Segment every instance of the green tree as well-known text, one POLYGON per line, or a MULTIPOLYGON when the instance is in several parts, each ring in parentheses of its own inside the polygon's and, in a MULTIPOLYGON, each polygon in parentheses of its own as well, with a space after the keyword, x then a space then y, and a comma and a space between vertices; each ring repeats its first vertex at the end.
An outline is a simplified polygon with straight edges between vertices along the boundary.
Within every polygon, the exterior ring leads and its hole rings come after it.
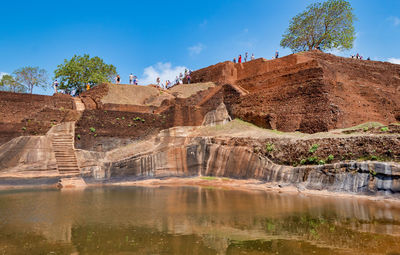
POLYGON ((48 78, 46 70, 42 69, 38 67, 33 67, 27 66, 29 67, 25 67, 18 69, 13 73, 15 77, 15 80, 20 84, 24 85, 29 91, 32 95, 33 88, 35 87, 39 87, 46 88, 48 84, 48 78))
POLYGON ((92 85, 104 82, 111 82, 113 78, 116 74, 116 69, 113 65, 109 65, 105 63, 102 59, 96 56, 91 58, 88 54, 84 54, 86 55, 80 56, 75 55, 69 60, 65 59, 63 64, 58 65, 57 69, 55 71, 55 78, 59 80, 60 88, 65 89, 73 89, 82 90, 88 83, 92 85))
POLYGON ((4 75, 3 75, 0 81, 0 90, 3 91, 17 92, 21 93, 26 92, 26 87, 23 85, 17 82, 12 75, 6 74, 4 75))
POLYGON ((291 21, 289 27, 285 33, 280 43, 281 47, 289 47, 294 52, 309 50, 319 47, 323 50, 332 49, 352 49, 355 38, 355 32, 353 24, 355 17, 353 10, 348 2, 343 0, 329 0, 322 3, 316 3, 309 5, 305 11, 295 16, 291 21))

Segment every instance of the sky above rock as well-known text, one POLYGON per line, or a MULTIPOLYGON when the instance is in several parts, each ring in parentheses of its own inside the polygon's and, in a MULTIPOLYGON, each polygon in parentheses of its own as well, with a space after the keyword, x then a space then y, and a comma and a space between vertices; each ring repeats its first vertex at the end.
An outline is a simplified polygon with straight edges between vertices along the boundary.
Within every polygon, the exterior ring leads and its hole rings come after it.
MULTIPOLYGON (((290 19, 315 1, 303 0, 270 1, 260 0, 250 0, 154 1, 75 1, 6 1, 2 2, 2 12, 0 16, 0 74, 11 73, 17 68, 25 66, 38 66, 47 70, 52 78, 58 65, 75 54, 88 54, 101 57, 107 63, 115 65, 123 83, 127 83, 130 72, 138 76, 140 84, 154 83, 157 76, 161 77, 162 81, 171 80, 186 68, 194 70, 228 60, 246 52, 257 57, 272 58, 277 49, 281 56, 292 53, 289 49, 282 49, 279 45, 282 35, 288 26, 290 19)), ((346 56, 357 53, 374 60, 387 61, 400 64, 400 51, 398 46, 400 38, 400 0, 356 0, 350 2, 357 17, 355 24, 357 36, 353 49, 345 52, 333 51, 334 54, 346 56)), ((34 89, 34 93, 51 94, 53 90, 34 89)))

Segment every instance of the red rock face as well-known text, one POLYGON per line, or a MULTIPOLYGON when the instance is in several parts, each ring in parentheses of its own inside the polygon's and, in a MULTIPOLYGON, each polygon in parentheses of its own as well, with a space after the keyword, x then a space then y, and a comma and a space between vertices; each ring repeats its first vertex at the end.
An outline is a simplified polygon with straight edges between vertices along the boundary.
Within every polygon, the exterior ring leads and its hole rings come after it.
POLYGON ((369 61, 338 57, 318 52, 308 52, 291 55, 275 60, 259 59, 245 63, 237 64, 226 62, 198 70, 192 73, 192 82, 204 82, 211 81, 220 84, 228 83, 237 86, 246 93, 230 106, 232 115, 262 127, 277 129, 283 131, 300 131, 310 133, 320 132, 338 128, 344 128, 371 121, 375 121, 387 124, 400 121, 400 65, 373 61, 369 61))
POLYGON ((73 120, 74 116, 74 104, 71 96, 64 95, 48 96, 6 92, 0 92, 0 100, 1 104, 0 111, 0 145, 3 143, 8 141, 15 137, 23 135, 38 135, 45 134, 50 129, 52 125, 65 121, 73 120))

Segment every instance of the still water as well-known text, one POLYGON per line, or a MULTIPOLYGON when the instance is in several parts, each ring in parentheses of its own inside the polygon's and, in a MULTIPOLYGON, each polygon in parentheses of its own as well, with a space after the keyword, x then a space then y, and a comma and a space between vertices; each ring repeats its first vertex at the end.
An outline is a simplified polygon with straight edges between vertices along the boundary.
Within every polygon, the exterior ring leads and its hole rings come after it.
POLYGON ((400 254, 400 209, 392 205, 362 200, 338 198, 327 198, 275 193, 234 191, 200 187, 109 187, 105 188, 91 188, 81 191, 36 190, 12 191, 0 191, 0 254, 400 254))

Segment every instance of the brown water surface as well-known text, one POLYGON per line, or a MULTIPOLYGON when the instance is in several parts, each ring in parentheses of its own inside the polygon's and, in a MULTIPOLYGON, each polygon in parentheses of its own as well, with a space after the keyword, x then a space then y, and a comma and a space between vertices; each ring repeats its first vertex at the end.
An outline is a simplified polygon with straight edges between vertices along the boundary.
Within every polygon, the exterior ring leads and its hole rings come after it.
POLYGON ((0 254, 400 254, 400 209, 387 203, 345 198, 329 198, 261 192, 249 192, 198 187, 108 187, 104 188, 91 188, 81 191, 29 190, 0 192, 0 254))

